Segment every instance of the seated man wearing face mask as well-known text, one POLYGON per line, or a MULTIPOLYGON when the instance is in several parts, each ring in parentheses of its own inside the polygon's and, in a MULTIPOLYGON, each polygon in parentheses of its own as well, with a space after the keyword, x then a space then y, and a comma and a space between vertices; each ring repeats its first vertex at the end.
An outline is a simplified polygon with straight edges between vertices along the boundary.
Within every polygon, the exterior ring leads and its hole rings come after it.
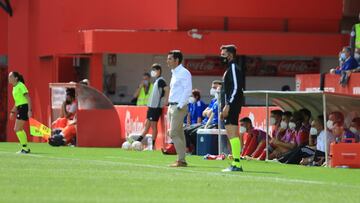
POLYGON ((210 91, 210 95, 214 97, 206 108, 202 111, 202 115, 204 118, 201 122, 201 124, 199 124, 191 125, 185 128, 184 131, 186 139, 186 145, 188 149, 195 149, 196 147, 196 142, 197 130, 203 128, 207 129, 216 128, 218 123, 218 111, 217 96, 216 91, 222 84, 220 80, 216 80, 212 82, 212 85, 210 91))
MULTIPOLYGON (((292 112, 288 111, 284 111, 282 115, 280 124, 279 128, 275 131, 272 132, 272 137, 269 144, 268 150, 270 155, 276 147, 277 146, 270 144, 275 140, 281 140, 284 136, 288 128, 288 123, 289 123, 292 116, 292 112)), ((264 149, 261 153, 260 155, 255 154, 253 157, 259 160, 265 160, 266 156, 266 149, 264 149)))
POLYGON ((357 140, 357 136, 351 131, 344 126, 344 115, 340 112, 336 111, 329 114, 329 119, 327 122, 327 127, 332 133, 335 137, 337 141, 337 142, 346 143, 355 143, 357 140))
POLYGON ((351 54, 351 48, 349 47, 344 47, 340 55, 340 59, 344 62, 342 62, 340 68, 335 69, 331 69, 330 72, 332 74, 340 74, 345 71, 346 72, 353 72, 354 69, 355 71, 358 66, 358 63, 351 54))
POLYGON ((240 136, 241 146, 242 150, 241 157, 256 157, 264 151, 266 144, 266 132, 263 131, 259 129, 255 129, 252 124, 252 121, 247 117, 240 119, 240 136))
MULTIPOLYGON (((325 141, 328 137, 328 143, 333 142, 335 139, 333 135, 328 131, 325 135, 324 126, 324 119, 322 115, 319 115, 316 119, 312 121, 311 126, 309 137, 309 145, 303 147, 299 147, 282 157, 279 161, 283 163, 292 164, 299 164, 306 165, 310 164, 315 165, 321 165, 325 159, 325 146, 326 142, 325 141), (317 164, 311 164, 315 162, 317 164)), ((328 148, 329 151, 329 145, 328 148)))
POLYGON ((269 159, 279 158, 297 147, 303 146, 307 144, 308 144, 308 132, 305 132, 302 127, 303 125, 304 118, 302 113, 298 111, 294 112, 292 117, 290 120, 288 127, 289 127, 286 132, 284 136, 281 140, 272 139, 270 143, 271 145, 275 147, 275 150, 269 155, 269 159))
POLYGON ((351 122, 349 130, 356 135, 355 140, 355 142, 359 142, 360 138, 360 117, 357 117, 351 120, 353 121, 351 122))
POLYGON ((278 139, 282 137, 284 133, 281 133, 281 125, 283 113, 281 110, 273 110, 271 111, 270 122, 271 127, 272 125, 272 130, 271 137, 276 138, 278 139))
POLYGON ((200 125, 202 122, 203 118, 202 114, 205 109, 206 109, 206 105, 205 104, 201 99, 200 91, 197 89, 193 89, 192 94, 192 95, 189 100, 188 108, 187 121, 187 125, 193 125, 195 124, 200 125))

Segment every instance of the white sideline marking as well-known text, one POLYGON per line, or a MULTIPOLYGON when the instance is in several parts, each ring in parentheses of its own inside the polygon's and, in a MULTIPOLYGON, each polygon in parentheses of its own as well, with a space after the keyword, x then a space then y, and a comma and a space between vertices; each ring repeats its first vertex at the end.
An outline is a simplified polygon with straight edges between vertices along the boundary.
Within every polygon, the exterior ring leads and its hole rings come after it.
MULTIPOLYGON (((174 168, 167 166, 158 166, 146 164, 138 164, 126 162, 117 162, 100 160, 86 159, 73 158, 57 157, 46 156, 42 155, 27 154, 23 156, 29 156, 37 158, 44 158, 58 160, 67 160, 97 163, 103 164, 116 165, 121 165, 141 167, 160 169, 168 170, 172 170, 180 172, 185 172, 211 175, 224 176, 235 176, 239 178, 255 180, 273 182, 278 182, 290 184, 293 183, 303 184, 324 185, 347 187, 351 188, 360 189, 360 186, 351 185, 338 183, 334 182, 312 181, 313 180, 290 179, 282 178, 278 177, 256 176, 249 175, 244 173, 234 173, 212 172, 208 172, 192 170, 188 168, 174 168)), ((15 153, 0 151, 0 153, 14 155, 19 155, 15 153)), ((127 157, 125 159, 132 160, 141 160, 139 159, 135 159, 127 157)), ((116 156, 108 156, 108 158, 113 158, 116 156)))

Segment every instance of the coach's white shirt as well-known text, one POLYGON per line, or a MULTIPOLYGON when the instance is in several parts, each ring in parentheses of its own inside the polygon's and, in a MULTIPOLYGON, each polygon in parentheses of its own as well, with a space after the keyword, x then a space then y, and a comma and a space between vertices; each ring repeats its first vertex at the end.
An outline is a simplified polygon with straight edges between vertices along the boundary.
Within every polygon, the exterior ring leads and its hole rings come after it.
POLYGON ((188 104, 188 100, 189 98, 192 94, 192 81, 190 72, 181 64, 174 69, 170 71, 172 71, 172 77, 170 83, 169 103, 178 103, 178 105, 177 106, 181 108, 188 104))

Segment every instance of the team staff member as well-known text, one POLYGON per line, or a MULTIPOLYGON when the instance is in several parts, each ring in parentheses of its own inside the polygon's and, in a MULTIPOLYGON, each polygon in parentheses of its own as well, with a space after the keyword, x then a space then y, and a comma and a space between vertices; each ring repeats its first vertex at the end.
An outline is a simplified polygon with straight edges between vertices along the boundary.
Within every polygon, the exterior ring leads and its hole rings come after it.
POLYGON ((192 82, 190 73, 181 63, 183 59, 183 54, 178 50, 173 50, 169 52, 167 59, 167 64, 170 69, 171 67, 172 77, 170 83, 169 104, 168 113, 168 117, 170 124, 170 136, 174 144, 178 157, 177 161, 169 166, 173 167, 186 167, 187 165, 185 158, 186 147, 186 143, 183 128, 183 120, 187 113, 187 106, 189 98, 192 93, 192 82))
POLYGON ((147 106, 149 99, 151 92, 152 94, 153 85, 150 81, 151 75, 148 73, 144 73, 143 75, 143 79, 140 84, 133 97, 138 99, 137 100, 136 105, 139 106, 147 106))
POLYGON ((157 124, 160 117, 162 113, 162 109, 164 106, 165 102, 165 98, 167 98, 169 93, 169 88, 166 83, 165 79, 161 76, 162 70, 160 64, 154 64, 152 65, 151 76, 155 78, 157 78, 156 79, 153 86, 153 90, 150 97, 148 105, 147 118, 145 122, 145 128, 143 132, 139 138, 138 137, 138 141, 141 141, 148 132, 151 126, 152 130, 152 132, 153 148, 155 143, 158 131, 157 128, 157 124))
POLYGON ((9 83, 12 84, 13 88, 12 92, 15 104, 10 113, 10 120, 13 120, 15 114, 16 114, 16 118, 14 130, 17 136, 22 147, 18 153, 27 154, 31 152, 28 146, 26 133, 24 130, 24 125, 27 120, 32 116, 31 104, 31 100, 26 87, 24 83, 25 83, 22 75, 17 72, 10 72, 8 78, 9 83))
POLYGON ((243 77, 240 69, 236 63, 235 59, 236 57, 236 47, 233 45, 224 45, 220 47, 221 51, 221 57, 222 63, 227 64, 227 69, 223 77, 224 82, 223 89, 225 96, 225 105, 222 111, 221 116, 224 118, 225 126, 230 143, 233 157, 234 159, 231 165, 227 168, 223 170, 223 172, 236 171, 243 171, 243 170, 240 164, 240 148, 239 129, 238 125, 239 115, 243 101, 243 83, 242 79, 243 77))

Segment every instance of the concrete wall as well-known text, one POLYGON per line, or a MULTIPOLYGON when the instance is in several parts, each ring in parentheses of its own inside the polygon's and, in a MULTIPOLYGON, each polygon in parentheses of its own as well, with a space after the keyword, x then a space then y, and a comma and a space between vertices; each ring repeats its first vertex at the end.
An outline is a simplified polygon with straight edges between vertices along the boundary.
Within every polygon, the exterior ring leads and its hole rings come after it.
MULTIPOLYGON (((105 86, 107 76, 112 73, 116 73, 117 78, 116 81, 116 93, 112 95, 111 94, 107 94, 115 104, 129 103, 135 90, 142 79, 142 73, 150 71, 150 66, 154 63, 160 63, 163 68, 163 76, 169 83, 171 76, 171 72, 166 65, 166 55, 156 55, 134 54, 117 54, 117 62, 116 66, 108 66, 108 54, 104 54, 103 58, 104 72, 104 90, 106 93, 106 84, 105 86), (125 96, 118 96, 122 94, 125 96)), ((257 77, 247 76, 246 83, 247 90, 281 90, 282 85, 289 85, 293 91, 295 88, 295 78, 291 77, 257 77)), ((211 82, 216 79, 221 79, 221 77, 213 76, 193 76, 193 88, 198 88, 201 92, 203 98, 207 103, 210 99, 209 91, 211 82)), ((336 58, 321 58, 321 72, 327 72, 332 67, 336 66, 338 62, 336 58)), ((289 59, 291 58, 277 57, 264 57, 264 59, 289 59)), ((202 56, 184 56, 187 58, 198 58, 202 56)), ((290 59, 309 59, 304 57, 294 57, 290 59)))

